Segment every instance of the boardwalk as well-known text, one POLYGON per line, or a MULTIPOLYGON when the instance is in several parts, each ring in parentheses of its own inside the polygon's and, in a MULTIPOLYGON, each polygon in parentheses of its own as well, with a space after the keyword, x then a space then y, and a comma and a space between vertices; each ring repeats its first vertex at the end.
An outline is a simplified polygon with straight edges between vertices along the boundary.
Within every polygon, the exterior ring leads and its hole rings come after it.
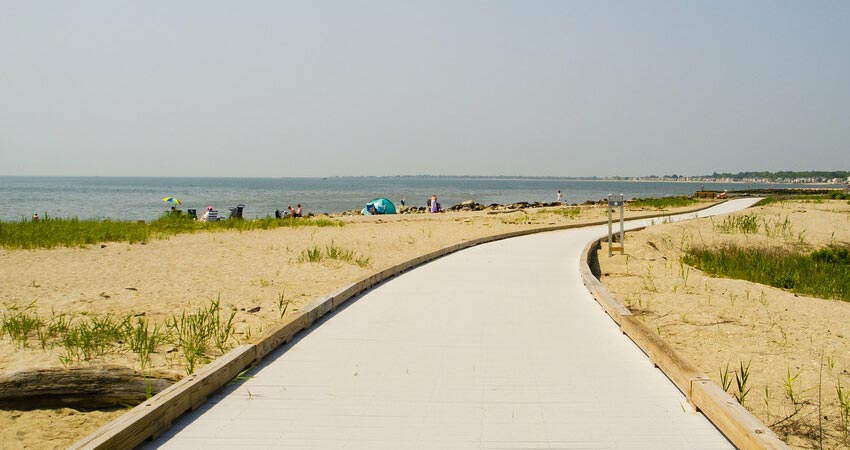
MULTIPOLYGON (((605 233, 601 226, 516 238, 478 246, 429 263, 372 289, 269 357, 245 382, 235 384, 177 423, 167 433, 144 448, 183 449, 579 449, 711 449, 732 448, 725 438, 700 414, 693 411, 676 388, 608 318, 583 286, 577 270, 581 250, 588 241, 605 233)), ((722 213, 751 205, 751 200, 730 202, 699 214, 722 213)))

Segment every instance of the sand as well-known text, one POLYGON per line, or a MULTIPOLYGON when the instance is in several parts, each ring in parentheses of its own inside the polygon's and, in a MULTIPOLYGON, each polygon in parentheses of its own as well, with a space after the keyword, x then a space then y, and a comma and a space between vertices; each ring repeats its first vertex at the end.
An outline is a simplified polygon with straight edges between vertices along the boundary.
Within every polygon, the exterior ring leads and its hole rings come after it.
MULTIPOLYGON (((236 311, 237 341, 255 339, 280 320, 279 295, 291 301, 287 315, 320 296, 381 269, 446 246, 474 238, 522 229, 599 221, 606 217, 606 207, 588 206, 576 217, 569 218, 539 209, 493 214, 478 212, 337 218, 346 224, 338 228, 283 228, 269 231, 200 233, 140 244, 109 243, 82 248, 62 248, 47 250, 0 250, 0 303, 32 306, 44 317, 56 313, 138 315, 160 322, 180 312, 208 306, 217 297, 222 306, 236 311), (369 259, 367 268, 344 262, 301 263, 298 257, 312 247, 335 246, 369 259)), ((746 406, 758 408, 763 402, 764 384, 770 385, 770 415, 765 422, 773 422, 789 413, 789 403, 784 401, 780 379, 788 369, 801 372, 799 391, 811 403, 821 352, 833 362, 833 368, 824 368, 824 401, 834 397, 834 379, 850 366, 847 303, 799 298, 778 290, 739 281, 707 279, 691 268, 686 285, 680 278, 677 252, 683 242, 702 240, 714 243, 730 237, 713 234, 710 221, 697 221, 684 224, 659 225, 644 232, 627 234, 628 257, 601 258, 605 282, 618 297, 637 311, 690 359, 715 379, 719 366, 728 362, 731 370, 741 361, 751 361, 753 387, 746 406), (642 285, 650 272, 658 292, 647 292, 642 285)), ((66 408, 57 410, 0 410, 0 440, 5 448, 49 449, 64 448, 127 410, 84 412, 66 408)), ((806 244, 850 241, 850 233, 846 202, 819 204, 787 204, 770 210, 772 214, 793 219, 795 233, 804 231, 806 244)), ((25 350, 13 345, 6 338, 0 339, 0 371, 61 367, 60 348, 44 351, 33 342, 25 350)), ((178 351, 168 344, 153 356, 151 374, 176 380, 187 372, 178 351)), ((140 365, 133 355, 111 354, 75 364, 83 366, 122 365, 138 370, 140 365)), ((810 403, 786 423, 813 416, 810 403)), ((659 211, 627 209, 627 217, 645 216, 659 211)), ((829 427, 835 430, 836 407, 828 406, 829 427)), ((756 243, 758 235, 742 239, 756 243)), ((808 448, 792 440, 793 445, 808 448)))
MULTIPOLYGON (((109 243, 82 248, 61 248, 46 250, 0 250, 0 300, 6 307, 30 305, 43 317, 62 313, 93 316, 109 314, 114 316, 137 315, 159 323, 182 311, 192 312, 218 298, 223 309, 236 311, 236 342, 256 339, 281 319, 278 301, 281 295, 290 303, 286 314, 291 314, 312 300, 384 268, 449 245, 484 236, 530 228, 601 221, 607 216, 605 206, 584 206, 577 218, 551 214, 552 209, 488 212, 461 212, 362 217, 348 216, 336 218, 345 222, 343 227, 305 227, 246 232, 217 232, 180 235, 143 244, 109 243), (317 246, 321 249, 330 246, 354 251, 357 256, 370 260, 367 268, 340 261, 301 263, 298 258, 307 250, 317 246)), ((127 410, 86 413, 65 408, 61 410, 0 411, 0 440, 5 448, 64 448, 127 410)), ((24 350, 4 338, 0 340, 0 371, 61 367, 62 348, 42 350, 34 338, 24 350)), ((165 345, 154 355, 148 373, 163 378, 178 379, 186 374, 185 362, 173 345, 165 345)), ((133 354, 110 354, 71 364, 84 366, 123 365, 139 371, 140 364, 133 354)), ((659 213, 651 210, 628 211, 631 217, 659 213)))
POLYGON ((749 393, 745 399, 745 407, 767 424, 793 448, 819 448, 819 440, 823 438, 823 448, 847 448, 848 444, 841 422, 836 386, 850 387, 850 302, 813 298, 746 281, 711 278, 697 270, 679 263, 682 250, 694 246, 714 247, 730 243, 744 246, 763 247, 779 246, 807 252, 828 245, 850 246, 850 206, 847 201, 787 202, 751 209, 737 214, 757 215, 762 223, 790 223, 790 227, 769 237, 762 226, 758 234, 722 233, 714 226, 723 222, 722 217, 655 226, 642 231, 626 234, 626 256, 607 257, 607 251, 599 253, 603 284, 621 301, 693 363, 719 384, 722 372, 727 366, 731 381, 730 391, 736 391, 735 372, 741 372, 740 364, 749 364, 749 393), (791 401, 786 391, 786 385, 793 385, 796 404, 791 401), (798 378, 792 383, 786 381, 789 375, 798 378))

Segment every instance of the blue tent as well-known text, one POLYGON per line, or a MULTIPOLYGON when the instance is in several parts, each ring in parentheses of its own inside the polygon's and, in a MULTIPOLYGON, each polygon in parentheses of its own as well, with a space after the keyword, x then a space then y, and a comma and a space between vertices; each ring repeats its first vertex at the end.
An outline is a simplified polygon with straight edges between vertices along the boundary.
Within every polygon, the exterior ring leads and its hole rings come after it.
POLYGON ((383 214, 396 214, 396 210, 394 204, 389 200, 385 198, 377 198, 367 203, 365 207, 360 213, 364 215, 383 214))

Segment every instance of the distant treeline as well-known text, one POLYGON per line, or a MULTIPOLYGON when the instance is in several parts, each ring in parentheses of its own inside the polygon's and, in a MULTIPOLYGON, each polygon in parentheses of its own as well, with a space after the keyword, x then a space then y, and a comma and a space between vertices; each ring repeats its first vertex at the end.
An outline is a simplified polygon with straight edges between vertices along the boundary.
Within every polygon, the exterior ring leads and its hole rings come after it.
POLYGON ((828 180, 836 178, 843 179, 850 177, 850 172, 846 171, 785 171, 773 172, 761 171, 759 172, 740 172, 735 174, 729 173, 719 173, 715 172, 711 175, 707 175, 703 177, 710 178, 743 179, 751 179, 756 178, 776 180, 777 179, 793 179, 808 178, 828 180))

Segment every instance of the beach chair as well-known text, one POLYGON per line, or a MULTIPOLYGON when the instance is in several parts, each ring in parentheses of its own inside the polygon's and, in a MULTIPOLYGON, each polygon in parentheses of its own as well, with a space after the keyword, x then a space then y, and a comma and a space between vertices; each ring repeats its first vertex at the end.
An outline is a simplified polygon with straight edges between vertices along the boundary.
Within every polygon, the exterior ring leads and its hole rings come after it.
POLYGON ((234 219, 232 218, 241 219, 243 218, 243 213, 245 206, 244 204, 239 204, 241 205, 238 205, 234 208, 229 208, 230 212, 229 218, 234 219))

